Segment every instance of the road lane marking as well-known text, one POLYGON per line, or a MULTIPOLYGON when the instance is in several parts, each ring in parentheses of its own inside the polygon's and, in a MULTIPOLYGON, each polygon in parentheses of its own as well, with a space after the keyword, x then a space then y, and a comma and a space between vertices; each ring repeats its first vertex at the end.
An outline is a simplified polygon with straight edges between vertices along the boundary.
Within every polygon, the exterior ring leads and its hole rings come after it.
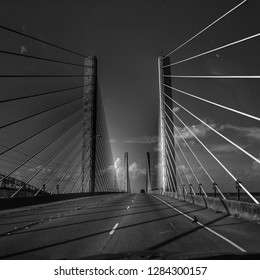
POLYGON ((120 223, 116 223, 112 230, 110 231, 109 235, 115 234, 114 233, 115 231, 119 224, 120 223))
POLYGON ((171 221, 170 224, 173 228, 174 230, 178 230, 176 228, 172 223, 171 221))
MULTIPOLYGON (((209 231, 213 234, 217 236, 227 242, 231 245, 237 249, 242 252, 247 252, 247 251, 229 239, 218 233, 206 226, 199 222, 196 223, 205 229, 209 231)), ((168 206, 184 216, 192 221, 194 220, 194 219, 184 213, 171 205, 163 200, 151 194, 151 196, 159 200, 168 206)))
POLYGON ((161 232, 159 233, 162 234, 171 233, 172 231, 173 230, 170 230, 161 232))

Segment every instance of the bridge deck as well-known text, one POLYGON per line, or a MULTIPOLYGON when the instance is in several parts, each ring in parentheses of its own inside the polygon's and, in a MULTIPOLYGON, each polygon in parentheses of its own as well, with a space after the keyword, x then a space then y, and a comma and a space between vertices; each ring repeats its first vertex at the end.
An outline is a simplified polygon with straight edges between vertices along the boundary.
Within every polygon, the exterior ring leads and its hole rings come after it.
POLYGON ((213 253, 225 254, 229 253, 240 254, 242 249, 251 253, 260 253, 260 228, 259 224, 228 216, 223 213, 217 213, 211 210, 159 195, 154 196, 145 194, 127 194, 123 195, 109 195, 84 198, 45 205, 29 207, 11 210, 0 211, 0 258, 5 259, 62 259, 97 258, 101 255, 105 258, 107 254, 125 252, 135 252, 130 256, 137 259, 144 254, 143 250, 151 250, 157 254, 162 254, 174 259, 181 256, 198 258, 213 253), (203 224, 207 226, 220 236, 213 233, 193 221, 194 216, 203 224), (192 221, 164 203, 159 198, 192 218, 192 221), (229 240, 223 240, 223 236, 229 240))

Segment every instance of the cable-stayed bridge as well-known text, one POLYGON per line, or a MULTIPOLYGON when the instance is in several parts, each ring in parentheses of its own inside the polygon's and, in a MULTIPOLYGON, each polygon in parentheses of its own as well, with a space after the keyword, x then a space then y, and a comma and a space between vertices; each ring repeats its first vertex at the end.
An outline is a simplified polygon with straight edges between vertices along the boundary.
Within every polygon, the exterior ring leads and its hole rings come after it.
MULTIPOLYGON (((237 140, 223 133, 224 124, 219 127, 214 123, 212 113, 216 107, 220 114, 230 114, 254 121, 254 127, 259 126, 259 117, 226 104, 224 98, 221 103, 210 98, 213 94, 202 95, 182 87, 195 80, 209 89, 213 88, 210 83, 220 80, 238 82, 242 80, 250 81, 259 79, 259 75, 214 75, 190 73, 189 62, 247 42, 253 43, 260 34, 254 34, 209 50, 175 61, 175 55, 223 19, 243 7, 243 1, 172 51, 158 58, 159 110, 159 152, 157 174, 152 174, 150 154, 146 157, 146 182, 140 193, 131 193, 131 181, 129 175, 128 152, 124 157, 123 185, 118 182, 102 98, 102 90, 98 82, 98 65, 96 57, 82 54, 4 26, 0 26, 1 31, 14 42, 18 36, 40 48, 46 49, 46 56, 28 55, 25 47, 21 46, 20 52, 11 47, 0 51, 4 66, 0 74, 2 91, 0 103, 1 108, 0 177, 0 259, 50 259, 121 258, 126 259, 187 258, 259 258, 260 247, 259 222, 260 213, 258 193, 236 173, 226 158, 219 156, 213 142, 206 142, 202 134, 208 132, 224 141, 221 147, 239 151, 251 165, 257 166, 260 162, 253 146, 237 144, 237 140), (196 108, 205 108, 204 104, 210 107, 201 112, 196 108), (189 115, 190 121, 186 121, 184 114, 189 115), (227 183, 219 182, 222 176, 227 183)), ((235 129, 230 123, 228 129, 235 129)))

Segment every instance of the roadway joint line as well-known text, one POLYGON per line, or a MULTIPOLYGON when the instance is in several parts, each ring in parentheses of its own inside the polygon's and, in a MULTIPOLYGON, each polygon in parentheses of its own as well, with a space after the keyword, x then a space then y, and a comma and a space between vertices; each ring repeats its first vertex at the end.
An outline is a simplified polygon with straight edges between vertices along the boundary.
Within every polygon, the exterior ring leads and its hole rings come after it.
MULTIPOLYGON (((237 249, 242 252, 247 252, 247 251, 229 239, 218 233, 206 226, 199 222, 196 223, 213 234, 217 236, 231 245, 237 249)), ((151 196, 157 199, 165 204, 176 211, 181 214, 187 218, 192 221, 194 221, 194 219, 189 216, 176 208, 171 205, 163 200, 151 194, 151 196)))
POLYGON ((120 223, 116 223, 112 230, 110 231, 109 235, 113 235, 119 224, 120 223))

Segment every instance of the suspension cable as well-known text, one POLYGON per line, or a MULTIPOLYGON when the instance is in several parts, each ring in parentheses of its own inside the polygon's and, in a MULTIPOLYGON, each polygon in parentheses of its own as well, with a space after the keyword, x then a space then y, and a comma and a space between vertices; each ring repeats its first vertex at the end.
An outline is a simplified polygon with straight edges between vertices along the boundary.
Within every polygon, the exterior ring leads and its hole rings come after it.
MULTIPOLYGON (((65 172, 60 180, 57 184, 58 187, 60 184, 67 175, 71 169, 73 167, 74 167, 75 164, 79 158, 81 154, 81 152, 80 150, 77 156, 76 156, 72 163, 68 168, 66 172, 65 172)), ((51 192, 51 196, 52 195, 56 188, 55 186, 51 192)))
POLYGON ((177 190, 174 183, 173 182, 174 186, 173 188, 171 181, 174 182, 172 176, 171 172, 169 170, 169 166, 166 165, 166 170, 168 174, 168 179, 169 179, 168 181, 170 192, 174 193, 176 190, 177 192, 177 190))
MULTIPOLYGON (((60 180, 57 185, 60 185, 61 183, 67 175, 71 169, 77 161, 81 155, 81 151, 80 151, 77 157, 76 157, 71 165, 67 170, 60 180)), ((86 153, 85 158, 84 156, 84 160, 90 151, 90 148, 86 153)))
POLYGON ((85 66, 80 64, 64 61, 52 59, 38 56, 34 56, 25 54, 17 53, 4 50, 0 50, 0 53, 7 55, 17 56, 20 57, 33 59, 38 60, 44 61, 57 63, 62 64, 73 66, 81 67, 84 68, 85 66))
POLYGON ((222 105, 218 103, 213 102, 209 100, 202 98, 187 92, 176 88, 168 85, 164 84, 164 86, 189 96, 200 100, 216 106, 222 108, 236 113, 253 119, 259 121, 260 121, 260 118, 249 114, 232 108, 222 105))
POLYGON ((179 49, 184 46, 191 41, 197 37, 212 26, 229 14, 246 2, 248 1, 246 0, 243 1, 239 4, 230 10, 213 22, 199 32, 189 39, 172 51, 165 56, 163 57, 165 58, 169 56, 173 53, 177 51, 179 49))
MULTIPOLYGON (((178 142, 175 135, 174 134, 170 129, 165 119, 165 122, 167 126, 175 140, 176 144, 178 145, 179 149, 181 152, 191 171, 194 177, 198 184, 199 188, 201 188, 201 189, 206 197, 207 197, 206 191, 194 172, 188 160, 183 151, 178 143, 178 142)), ((172 121, 166 111, 164 111, 164 112, 169 119, 172 123, 175 129, 176 128, 175 124, 172 121)))
POLYGON ((258 33, 250 36, 236 41, 222 46, 216 48, 190 57, 167 65, 161 67, 164 68, 172 66, 186 62, 203 56, 214 52, 220 50, 224 49, 228 47, 233 46, 238 44, 255 38, 260 36, 260 33, 258 33))
POLYGON ((241 151, 248 156, 254 160, 258 163, 260 164, 260 160, 252 155, 241 147, 219 132, 215 129, 202 120, 187 109, 179 103, 170 97, 163 93, 164 95, 174 102, 183 109, 191 115, 202 123, 213 131, 221 137, 230 143, 241 151))
POLYGON ((163 77, 183 78, 198 79, 259 79, 260 77, 259 75, 163 75, 163 77))
MULTIPOLYGON (((35 176, 37 176, 38 173, 48 164, 59 154, 63 151, 65 147, 69 145, 74 139, 75 141, 76 136, 77 137, 79 136, 77 135, 71 139, 69 142, 70 143, 64 143, 66 144, 62 146, 58 151, 59 152, 57 152, 43 165, 40 170, 37 171, 26 183, 30 182, 35 176)), ((76 125, 78 124, 76 123, 70 130, 76 125)))
MULTIPOLYGON (((49 142, 43 147, 36 152, 26 160, 18 166, 13 170, 6 175, 5 176, 5 177, 0 179, 0 182, 7 178, 8 177, 24 165, 41 152, 48 147, 58 139, 64 135, 69 129, 68 127, 67 129, 60 134, 52 140, 49 142)), ((77 120, 76 124, 78 122, 77 120)))
POLYGON ((33 36, 29 35, 26 34, 10 28, 2 25, 0 25, 0 28, 7 31, 20 35, 24 37, 30 38, 31 39, 45 44, 56 48, 73 54, 80 56, 85 58, 87 56, 79 53, 68 49, 57 45, 46 41, 33 36))
POLYGON ((197 140, 206 150, 220 165, 230 176, 233 180, 239 184, 242 188, 256 204, 260 204, 259 203, 243 185, 242 183, 238 181, 238 180, 225 166, 208 148, 205 145, 192 131, 178 116, 165 102, 164 103, 172 112, 177 118, 188 130, 197 140))
MULTIPOLYGON (((199 160, 195 153, 193 151, 188 143, 184 138, 181 133, 180 133, 178 129, 168 115, 166 111, 164 111, 166 115, 174 126, 176 130, 192 153, 204 171, 210 180, 217 189, 222 197, 223 199, 227 199, 226 198, 222 192, 216 184, 215 182, 209 174, 205 168, 199 160)), ((205 191, 202 185, 201 187, 205 195, 206 196, 207 196, 205 191)))
MULTIPOLYGON (((181 167, 183 169, 183 165, 182 165, 178 155, 175 151, 175 155, 177 159, 178 160, 181 167)), ((185 177, 188 182, 188 184, 192 184, 191 183, 188 177, 187 176, 186 172, 183 170, 183 174, 184 172, 185 177)), ((169 143, 166 137, 165 140, 168 146, 169 146, 169 143)), ((167 131, 165 130, 167 136, 169 139, 169 135, 167 131)), ((172 143, 170 142, 172 146, 173 147, 172 143)), ((177 166, 176 167, 177 169, 177 166)))
POLYGON ((80 175, 79 175, 77 180, 75 184, 73 189, 72 189, 71 193, 74 193, 77 188, 80 181, 83 175, 81 172, 80 175))
MULTIPOLYGON (((176 178, 176 174, 173 167, 168 157, 168 154, 166 157, 166 163, 165 161, 166 165, 165 164, 166 168, 166 169, 171 178, 171 180, 173 183, 175 189, 177 192, 177 186, 176 188, 175 182, 173 178, 174 177, 176 178), (168 164, 169 164, 171 165, 171 169, 169 168, 168 164), (173 175, 172 177, 172 172, 171 170, 173 170, 174 176, 173 175)), ((171 185, 172 190, 173 192, 173 189, 171 185)))
MULTIPOLYGON (((58 155, 62 152, 67 145, 71 143, 71 141, 75 139, 75 137, 73 137, 68 143, 66 142, 53 156, 38 169, 25 183, 25 185, 29 184, 43 169, 46 166, 58 155)), ((12 198, 23 189, 24 185, 20 188, 11 196, 12 198)), ((66 131, 68 132, 73 129, 77 124, 78 126, 78 122, 77 122, 66 131)))
POLYGON ((34 117, 45 113, 56 109, 64 106, 78 100, 82 99, 83 98, 82 96, 77 98, 76 98, 61 104, 45 110, 39 112, 28 116, 18 120, 12 122, 4 125, 0 126, 0 129, 6 128, 7 127, 18 123, 29 119, 34 117))
MULTIPOLYGON (((83 177, 83 173, 81 171, 81 174, 77 180, 77 181, 73 190, 72 193, 74 193, 76 189, 77 185, 79 185, 80 181, 83 177)), ((90 168, 89 166, 88 171, 85 176, 84 180, 85 182, 85 178, 88 176, 90 168)), ((85 171, 87 167, 85 167, 84 171, 85 173, 85 171)), ((82 187, 82 192, 84 192, 83 188, 82 187)), ((80 192, 79 190, 78 192, 80 192)), ((80 187, 79 188, 80 190, 80 187)))
MULTIPOLYGON (((174 177, 177 178, 175 169, 177 170, 176 168, 174 169, 172 162, 167 158, 166 157, 167 162, 171 165, 171 169, 172 169, 174 173, 174 177)), ((166 147, 171 156, 174 161, 176 167, 176 163, 176 162, 173 156, 171 151, 168 146, 166 147)), ((175 187, 176 187, 177 184, 177 188, 176 189, 178 188, 180 192, 181 192, 178 184, 176 180, 176 186, 175 184, 175 181, 173 180, 175 187)))
POLYGON ((87 192, 87 186, 89 185, 90 177, 89 175, 88 177, 90 170, 90 168, 89 168, 84 179, 83 180, 83 185, 85 182, 86 178, 88 178, 88 181, 84 190, 84 192, 87 192))
MULTIPOLYGON (((89 176, 86 186, 84 190, 84 192, 87 192, 87 187, 89 186, 90 176, 89 176)), ((85 175, 84 181, 85 183, 86 177, 85 175)), ((88 169, 88 173, 90 170, 91 169, 88 169)))
MULTIPOLYGON (((194 195, 195 195, 195 192, 189 179, 185 170, 185 169, 182 164, 174 146, 172 142, 170 140, 169 143, 167 139, 166 138, 167 144, 168 146, 170 141, 171 146, 174 148, 176 157, 177 157, 177 161, 178 160, 181 167, 190 187, 194 195)), ((169 135, 166 129, 165 130, 166 134, 169 139, 170 139, 169 135)))
POLYGON ((33 134, 21 141, 17 143, 12 146, 1 152, 0 151, 0 156, 11 150, 12 150, 16 147, 25 142, 31 139, 36 136, 52 127, 61 122, 65 120, 71 116, 83 110, 80 109, 79 111, 77 108, 77 110, 73 112, 64 118, 61 119, 53 123, 45 128, 44 128, 37 132, 33 134))
MULTIPOLYGON (((80 142, 76 145, 75 146, 66 157, 53 172, 49 178, 43 183, 43 186, 46 186, 48 183, 54 176, 63 165, 68 159, 75 151, 80 145, 82 141, 82 139, 81 139, 77 142, 80 142)), ((41 189, 34 195, 37 196, 38 194, 38 193, 41 189)))
POLYGON ((196 159, 197 161, 205 172, 208 177, 213 184, 214 182, 214 181, 205 168, 196 155, 193 151, 188 143, 184 138, 177 127, 173 122, 165 110, 164 111, 165 113, 168 118, 174 126, 174 127, 180 136, 191 152, 196 159))
MULTIPOLYGON (((176 167, 176 160, 172 153, 173 152, 169 149, 169 145, 167 140, 165 137, 165 141, 167 141, 167 145, 165 146, 164 145, 164 149, 166 147, 166 148, 170 154, 171 157, 174 162, 174 163, 176 167)), ((173 149, 174 149, 174 153, 176 154, 176 150, 173 144, 170 142, 173 149)), ((166 134, 165 134, 169 139, 169 135, 167 131, 165 130, 167 129, 164 129, 166 134)), ((172 168, 175 172, 175 170, 172 165, 172 168)), ((172 162, 170 161, 169 161, 170 163, 172 162)), ((176 177, 176 172, 175 175, 176 177)), ((177 171, 177 168, 176 169, 177 171)))
MULTIPOLYGON (((177 145, 179 149, 183 156, 183 157, 187 163, 189 168, 191 171, 194 177, 198 184, 200 184, 200 182, 197 177, 192 168, 187 158, 183 152, 179 144, 178 145, 178 141, 177 141, 175 136, 172 132, 173 137, 174 135, 175 142, 177 145)), ((169 127, 167 123, 168 122, 165 122, 168 128, 169 130, 169 127)))
POLYGON ((86 76, 83 75, 31 75, 33 74, 27 75, 16 75, 9 74, 5 75, 0 75, 0 78, 81 78, 86 76))
MULTIPOLYGON (((66 192, 70 184, 71 184, 79 170, 80 170, 81 166, 80 164, 78 167, 73 174, 73 175, 65 188, 63 192, 63 194, 66 192)), ((90 159, 89 157, 89 159, 88 162, 90 159)))
POLYGON ((78 193, 80 193, 80 181, 81 181, 83 177, 83 174, 82 171, 78 179, 77 180, 77 181, 74 188, 73 187, 72 193, 76 192, 77 187, 78 189, 78 193), (79 188, 78 186, 79 184, 79 188))
POLYGON ((36 94, 30 95, 19 97, 12 98, 4 100, 0 100, 0 104, 4 103, 9 102, 25 99, 36 97, 52 94, 59 93, 66 91, 68 91, 82 88, 85 86, 79 86, 75 87, 72 87, 64 89, 63 89, 52 91, 36 94))
MULTIPOLYGON (((213 184, 215 184, 215 182, 209 174, 203 165, 194 152, 188 143, 182 135, 177 127, 173 124, 176 130, 187 146, 199 164, 201 166, 205 173, 213 184)), ((219 188, 217 187, 218 190, 223 199, 227 199, 226 198, 219 188)), ((172 121, 166 112, 165 110, 165 113, 171 122, 173 123, 172 121)), ((205 191, 204 192, 205 194, 205 191)))

